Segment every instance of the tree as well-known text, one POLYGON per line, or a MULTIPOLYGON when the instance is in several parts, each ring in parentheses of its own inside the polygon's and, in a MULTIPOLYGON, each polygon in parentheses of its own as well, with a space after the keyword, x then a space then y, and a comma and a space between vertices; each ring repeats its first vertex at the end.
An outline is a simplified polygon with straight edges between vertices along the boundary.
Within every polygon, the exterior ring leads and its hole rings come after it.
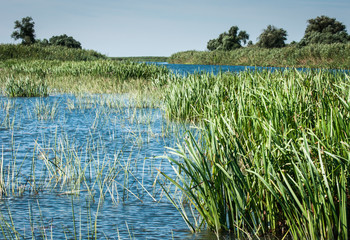
POLYGON ((68 36, 65 34, 58 36, 54 36, 49 39, 49 43, 50 45, 65 46, 69 48, 76 48, 81 49, 81 43, 73 38, 74 37, 68 36))
POLYGON ((226 32, 220 34, 218 38, 214 39, 208 41, 207 45, 207 49, 211 51, 218 50, 223 50, 227 51, 236 49, 242 47, 242 41, 245 45, 250 36, 245 32, 247 31, 239 31, 239 28, 236 26, 234 26, 229 29, 228 33, 226 32))
POLYGON ((32 18, 33 17, 26 16, 28 17, 22 18, 21 22, 17 20, 15 21, 15 25, 14 29, 17 30, 12 33, 11 37, 15 39, 15 40, 22 39, 22 44, 29 45, 34 43, 35 41, 35 33, 34 26, 35 24, 32 18))
POLYGON ((287 31, 281 28, 276 28, 276 27, 272 25, 268 25, 266 29, 263 30, 263 31, 258 38, 258 40, 257 44, 259 47, 266 48, 280 48, 285 46, 285 42, 287 34, 287 31))
POLYGON ((304 36, 300 43, 303 46, 311 44, 319 44, 344 43, 350 41, 350 37, 347 33, 345 25, 338 21, 334 18, 331 18, 323 15, 317 17, 313 19, 309 19, 307 28, 306 28, 304 36))

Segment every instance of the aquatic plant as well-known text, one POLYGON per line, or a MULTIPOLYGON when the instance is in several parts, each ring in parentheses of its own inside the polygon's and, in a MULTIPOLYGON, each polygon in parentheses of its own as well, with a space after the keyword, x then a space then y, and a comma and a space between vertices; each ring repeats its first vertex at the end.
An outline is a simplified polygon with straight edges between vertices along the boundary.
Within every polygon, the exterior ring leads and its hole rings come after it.
POLYGON ((303 47, 292 45, 283 48, 275 49, 267 49, 255 47, 248 47, 237 49, 233 51, 214 51, 210 52, 204 51, 187 51, 175 53, 168 58, 168 63, 185 64, 197 64, 220 65, 258 66, 271 67, 289 67, 312 68, 343 69, 349 69, 350 63, 349 53, 350 51, 350 43, 344 44, 337 43, 335 44, 313 44, 303 47))
POLYGON ((34 80, 27 77, 28 78, 13 79, 15 78, 8 78, 8 79, 5 85, 5 95, 9 97, 44 97, 48 96, 48 88, 46 82, 41 80, 34 80))
POLYGON ((205 225, 220 235, 222 231, 229 231, 238 236, 247 235, 252 236, 273 234, 280 237, 290 236, 294 239, 304 238, 317 239, 345 239, 349 237, 350 197, 349 191, 350 145, 348 133, 350 124, 350 79, 347 74, 338 72, 289 70, 284 72, 280 71, 244 72, 237 74, 222 74, 216 77, 209 75, 190 76, 169 86, 165 100, 168 116, 174 119, 195 121, 201 132, 196 138, 189 134, 185 143, 170 151, 168 158, 174 165, 176 178, 162 174, 184 194, 184 200, 180 202, 168 192, 169 197, 194 232, 205 225), (199 212, 201 221, 190 219, 183 201, 199 212))

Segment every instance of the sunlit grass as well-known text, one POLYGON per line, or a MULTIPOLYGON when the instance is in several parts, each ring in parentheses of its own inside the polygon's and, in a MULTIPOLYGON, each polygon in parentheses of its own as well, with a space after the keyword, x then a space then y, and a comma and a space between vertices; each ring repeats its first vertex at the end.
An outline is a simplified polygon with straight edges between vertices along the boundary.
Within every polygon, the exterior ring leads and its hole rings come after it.
POLYGON ((305 238, 316 239, 346 239, 349 235, 350 197, 349 190, 350 144, 348 135, 350 123, 350 79, 347 74, 321 71, 300 72, 295 70, 280 72, 245 72, 230 75, 222 74, 217 76, 205 75, 193 75, 173 83, 168 89, 165 100, 167 113, 170 118, 197 122, 201 130, 199 137, 193 137, 190 133, 184 145, 171 150, 169 160, 176 166, 177 180, 163 175, 184 193, 186 201, 201 215, 200 221, 190 218, 180 203, 168 193, 173 202, 182 213, 184 218, 192 230, 196 231, 205 225, 220 235, 221 231, 231 231, 237 236, 274 234, 280 237, 290 236, 295 239, 305 238))

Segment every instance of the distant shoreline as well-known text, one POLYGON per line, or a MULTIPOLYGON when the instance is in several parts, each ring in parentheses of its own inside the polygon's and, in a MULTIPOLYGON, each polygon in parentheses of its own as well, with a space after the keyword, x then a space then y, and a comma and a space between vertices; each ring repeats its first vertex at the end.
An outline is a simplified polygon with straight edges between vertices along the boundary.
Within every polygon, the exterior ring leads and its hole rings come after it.
POLYGON ((350 69, 350 44, 329 44, 325 45, 317 44, 304 47, 291 46, 280 48, 269 49, 254 47, 245 47, 230 51, 184 51, 173 54, 168 58, 167 62, 173 64, 187 64, 210 65, 227 65, 250 66, 275 67, 315 68, 336 69, 350 69))
POLYGON ((169 57, 159 56, 141 56, 137 57, 110 57, 110 59, 118 61, 128 61, 145 62, 167 62, 168 58, 169 57))

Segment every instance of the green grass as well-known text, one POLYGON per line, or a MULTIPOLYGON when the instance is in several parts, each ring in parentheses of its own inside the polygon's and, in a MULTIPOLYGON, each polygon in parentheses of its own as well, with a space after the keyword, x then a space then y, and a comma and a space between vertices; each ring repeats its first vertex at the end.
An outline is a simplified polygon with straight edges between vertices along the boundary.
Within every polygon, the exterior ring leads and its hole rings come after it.
POLYGON ((109 60, 84 61, 32 60, 27 61, 15 59, 0 62, 0 86, 4 92, 7 79, 13 79, 13 82, 17 82, 23 79, 30 79, 31 82, 36 82, 43 81, 47 84, 49 92, 88 93, 118 93, 148 91, 156 89, 163 84, 166 78, 169 74, 169 70, 166 67, 151 65, 144 63, 120 62, 109 60))
POLYGON ((107 57, 97 52, 92 50, 78 49, 69 48, 60 46, 51 46, 43 47, 39 45, 33 45, 29 46, 18 44, 19 45, 11 44, 0 44, 0 60, 2 61, 10 59, 35 60, 50 60, 73 61, 84 61, 102 59, 106 59, 107 57))
MULTIPOLYGON (((190 228, 195 232, 206 227, 220 235, 227 231, 238 237, 254 238, 272 235, 279 238, 288 237, 295 239, 349 239, 350 205, 349 183, 350 155, 350 78, 348 74, 339 72, 317 71, 301 72, 293 69, 286 71, 243 72, 236 74, 195 74, 184 77, 174 76, 162 67, 136 63, 101 60, 85 62, 67 61, 12 60, 1 61, 0 85, 4 93, 8 77, 14 81, 27 78, 35 81, 44 80, 48 88, 48 93, 128 93, 132 104, 128 109, 127 121, 148 122, 147 116, 136 117, 135 109, 146 107, 164 107, 168 119, 195 123, 198 129, 196 134, 189 132, 185 139, 180 139, 178 147, 170 150, 168 158, 172 163, 177 177, 172 178, 162 172, 165 182, 160 181, 168 197, 179 210, 190 228), (170 183, 179 190, 174 192, 164 183, 170 183)), ((49 149, 54 149, 55 155, 54 161, 48 158, 46 153, 40 145, 35 146, 47 170, 46 183, 64 190, 68 194, 79 194, 82 185, 88 186, 88 192, 92 188, 84 177, 88 168, 94 170, 94 182, 99 185, 100 192, 106 194, 106 189, 117 188, 119 183, 113 180, 113 174, 125 174, 123 199, 128 197, 128 182, 135 177, 129 170, 130 162, 119 162, 119 158, 107 164, 103 159, 94 159, 99 163, 95 165, 81 161, 79 151, 73 143, 65 139, 61 139, 49 149)), ((0 189, 3 196, 23 194, 21 185, 15 176, 19 176, 17 165, 12 165, 0 175, 0 189)), ((39 119, 56 119, 56 106, 46 106, 38 101, 33 112, 39 119)), ((82 98, 76 102, 67 102, 67 108, 76 111, 95 106, 97 102, 92 98, 82 98)), ((122 101, 103 99, 103 106, 119 110, 126 107, 122 101)), ((138 146, 143 144, 138 131, 130 133, 131 141, 138 146)), ((31 179, 30 191, 45 189, 35 179, 31 179)), ((11 129, 11 115, 1 121, 5 129, 11 129)), ((96 115, 96 125, 105 114, 103 107, 96 115)), ((99 142, 91 142, 90 148, 104 145, 99 142)), ((4 110, 12 106, 9 102, 3 102, 4 110)), ((33 167, 38 159, 33 157, 33 167)))
POLYGON ((195 122, 199 128, 199 136, 193 136, 190 132, 184 144, 172 149, 168 158, 174 165, 178 178, 173 179, 164 174, 167 180, 174 184, 185 195, 180 203, 169 192, 168 196, 181 212, 185 220, 194 232, 205 226, 219 234, 223 231, 229 231, 238 237, 252 237, 272 234, 280 238, 288 236, 294 239, 347 239, 350 235, 349 229, 350 211, 349 175, 350 163, 350 140, 348 134, 350 130, 350 78, 348 74, 322 71, 301 72, 294 70, 279 72, 243 72, 238 74, 204 75, 190 75, 171 84, 165 94, 166 111, 169 118, 195 122), (199 219, 189 216, 184 203, 196 209, 200 215, 199 219))
POLYGON ((13 78, 8 78, 5 85, 5 95, 8 97, 44 97, 48 96, 48 90, 45 81, 39 80, 35 80, 28 78, 20 78, 16 80, 13 78))
POLYGON ((187 64, 227 65, 259 66, 272 67, 290 67, 313 68, 344 69, 349 69, 350 63, 350 44, 336 44, 322 45, 312 45, 304 47, 290 46, 282 48, 270 49, 266 49, 255 47, 246 47, 231 51, 214 51, 210 52, 206 51, 188 51, 175 53, 168 58, 168 63, 187 64))

